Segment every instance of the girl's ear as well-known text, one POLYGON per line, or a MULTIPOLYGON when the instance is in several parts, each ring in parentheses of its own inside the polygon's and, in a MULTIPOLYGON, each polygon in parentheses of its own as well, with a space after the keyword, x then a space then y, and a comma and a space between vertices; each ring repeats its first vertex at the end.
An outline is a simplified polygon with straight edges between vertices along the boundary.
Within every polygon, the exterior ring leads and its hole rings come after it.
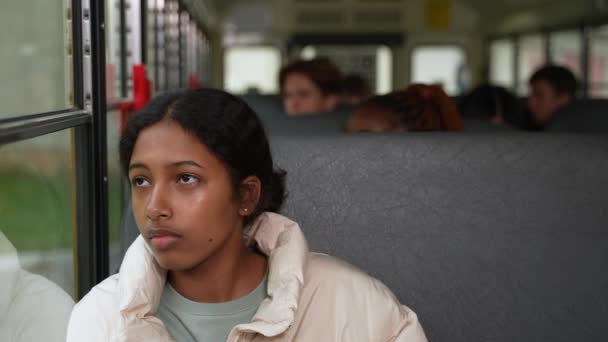
POLYGON ((245 217, 251 215, 256 211, 260 198, 261 194, 261 190, 262 184, 260 179, 256 176, 249 176, 240 183, 239 190, 239 202, 240 206, 239 211, 239 215, 245 217))

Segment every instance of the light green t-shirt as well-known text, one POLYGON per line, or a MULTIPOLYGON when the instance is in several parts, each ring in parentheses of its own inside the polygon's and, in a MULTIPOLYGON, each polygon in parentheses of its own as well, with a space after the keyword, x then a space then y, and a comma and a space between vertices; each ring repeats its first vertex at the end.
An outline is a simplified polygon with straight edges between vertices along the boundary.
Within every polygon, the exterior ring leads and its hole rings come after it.
POLYGON ((233 301, 222 303, 202 303, 194 302, 182 296, 167 282, 163 291, 159 308, 158 317, 163 321, 172 337, 178 342, 225 342, 232 328, 239 324, 250 322, 266 295, 267 276, 263 281, 248 295, 233 301))

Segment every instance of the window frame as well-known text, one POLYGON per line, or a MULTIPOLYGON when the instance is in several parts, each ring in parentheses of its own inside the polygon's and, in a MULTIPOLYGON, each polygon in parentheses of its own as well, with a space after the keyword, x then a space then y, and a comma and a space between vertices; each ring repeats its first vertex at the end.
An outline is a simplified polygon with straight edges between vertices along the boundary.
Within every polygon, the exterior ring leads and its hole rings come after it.
MULTIPOLYGON (((579 80, 580 84, 581 97, 584 99, 590 98, 589 91, 591 85, 590 80, 591 39, 593 31, 597 28, 608 25, 608 19, 604 17, 602 18, 587 20, 579 22, 533 29, 517 31, 506 34, 501 34, 489 35, 485 41, 485 60, 484 67, 490 70, 490 47, 492 42, 498 40, 510 40, 514 43, 516 57, 514 65, 514 74, 518 76, 520 67, 517 59, 520 47, 519 40, 521 36, 532 34, 541 34, 545 42, 545 61, 549 62, 553 60, 551 43, 551 34, 567 31, 578 31, 581 36, 581 75, 579 80)), ((509 88, 515 91, 517 86, 517 77, 515 77, 514 82, 509 88)), ((485 78, 486 83, 490 81, 488 72, 485 78)))
POLYGON ((105 74, 104 3, 90 0, 72 0, 69 4, 68 25, 71 20, 73 74, 72 78, 73 102, 72 108, 63 110, 30 114, 0 119, 0 144, 14 143, 68 129, 73 129, 73 148, 75 179, 75 227, 76 237, 73 248, 75 259, 75 292, 77 299, 82 297, 96 284, 108 276, 108 236, 107 179, 105 105, 105 74))
POLYGON ((517 75, 516 64, 518 63, 517 58, 518 51, 518 47, 513 38, 504 37, 491 40, 487 40, 486 43, 487 47, 485 51, 485 57, 487 61, 487 68, 486 66, 487 73, 486 77, 488 82, 493 84, 492 75, 492 47, 494 43, 501 42, 505 42, 510 44, 512 49, 510 58, 512 62, 512 67, 510 71, 510 78, 511 84, 502 85, 513 91, 514 85, 516 83, 517 75))

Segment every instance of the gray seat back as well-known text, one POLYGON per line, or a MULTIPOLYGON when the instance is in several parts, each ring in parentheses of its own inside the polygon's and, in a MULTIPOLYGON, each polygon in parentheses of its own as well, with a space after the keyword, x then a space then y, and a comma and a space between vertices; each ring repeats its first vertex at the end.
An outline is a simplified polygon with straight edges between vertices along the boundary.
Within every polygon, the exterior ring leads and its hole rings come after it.
POLYGON ((257 113, 264 125, 267 133, 271 136, 283 135, 290 136, 338 135, 343 133, 345 129, 347 121, 354 107, 345 106, 337 108, 334 112, 321 113, 313 115, 289 116, 284 112, 281 98, 279 96, 267 95, 245 95, 240 97, 257 113))
POLYGON ((464 131, 468 133, 479 132, 488 133, 492 132, 493 133, 512 132, 518 129, 516 127, 509 124, 503 124, 499 125, 491 123, 490 121, 477 119, 464 119, 463 121, 464 127, 464 131))
POLYGON ((312 250, 328 253, 349 261, 385 282, 403 302, 416 310, 431 341, 608 341, 608 138, 504 133, 499 137, 488 135, 437 135, 357 136, 275 139, 273 143, 278 164, 287 169, 289 196, 284 212, 302 226, 312 250))

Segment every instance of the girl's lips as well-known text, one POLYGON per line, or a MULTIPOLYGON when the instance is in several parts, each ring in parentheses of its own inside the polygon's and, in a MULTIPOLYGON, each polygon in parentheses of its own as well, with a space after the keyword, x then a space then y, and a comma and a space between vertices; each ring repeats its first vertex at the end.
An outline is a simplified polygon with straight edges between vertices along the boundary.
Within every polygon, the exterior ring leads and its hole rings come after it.
POLYGON ((150 240, 151 245, 157 250, 160 251, 164 251, 170 249, 180 238, 179 236, 175 235, 159 235, 152 237, 150 240))
POLYGON ((172 248, 175 243, 177 243, 181 236, 173 232, 162 229, 151 229, 148 234, 149 241, 153 248, 159 251, 164 251, 172 248))

